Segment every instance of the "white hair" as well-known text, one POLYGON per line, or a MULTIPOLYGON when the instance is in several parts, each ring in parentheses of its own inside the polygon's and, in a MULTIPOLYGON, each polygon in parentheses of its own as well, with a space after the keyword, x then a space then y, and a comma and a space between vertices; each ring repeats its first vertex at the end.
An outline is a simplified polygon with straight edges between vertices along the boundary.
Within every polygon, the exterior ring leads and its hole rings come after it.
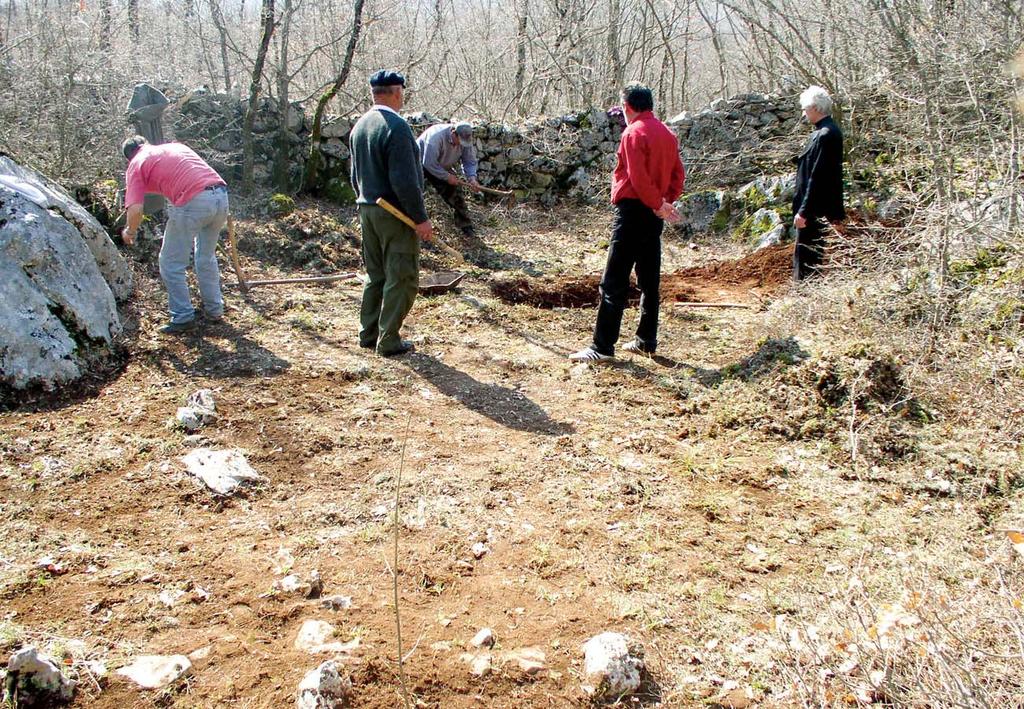
POLYGON ((801 109, 813 108, 825 116, 831 115, 833 103, 832 99, 827 91, 820 86, 812 85, 802 92, 799 99, 801 109))

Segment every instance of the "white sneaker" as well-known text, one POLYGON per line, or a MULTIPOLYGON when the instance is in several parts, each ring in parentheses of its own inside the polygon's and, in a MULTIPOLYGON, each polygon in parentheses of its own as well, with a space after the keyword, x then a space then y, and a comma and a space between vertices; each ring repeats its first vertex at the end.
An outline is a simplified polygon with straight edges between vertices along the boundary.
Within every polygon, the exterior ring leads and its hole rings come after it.
POLYGON ((610 355, 606 355, 598 352, 591 347, 588 347, 569 356, 569 360, 577 362, 586 362, 593 363, 613 360, 614 356, 610 355))

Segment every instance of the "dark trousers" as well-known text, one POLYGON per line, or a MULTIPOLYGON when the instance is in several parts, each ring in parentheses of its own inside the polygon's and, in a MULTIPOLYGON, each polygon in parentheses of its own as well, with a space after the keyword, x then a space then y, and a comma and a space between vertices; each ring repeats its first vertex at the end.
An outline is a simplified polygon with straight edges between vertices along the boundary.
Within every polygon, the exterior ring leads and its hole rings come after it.
POLYGON ((636 338, 643 349, 653 352, 657 347, 661 253, 661 238, 664 222, 639 200, 627 199, 617 203, 606 265, 600 286, 601 297, 593 339, 593 349, 602 354, 613 355, 615 343, 619 340, 622 317, 628 299, 630 273, 635 268, 638 286, 641 292, 639 323, 636 332, 636 338))
POLYGON ((424 171, 425 178, 437 191, 441 197, 454 211, 454 219, 457 228, 464 231, 472 229, 472 224, 466 203, 460 186, 452 185, 428 172, 424 171))
POLYGON ((793 279, 799 281, 818 273, 824 254, 824 227, 819 218, 807 216, 805 228, 797 230, 793 259, 793 279))

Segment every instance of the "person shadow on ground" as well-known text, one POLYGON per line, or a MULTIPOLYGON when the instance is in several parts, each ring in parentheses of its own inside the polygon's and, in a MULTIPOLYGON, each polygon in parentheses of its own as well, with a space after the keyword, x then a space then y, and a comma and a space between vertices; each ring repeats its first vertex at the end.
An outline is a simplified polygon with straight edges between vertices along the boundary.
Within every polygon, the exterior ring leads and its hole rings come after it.
POLYGON ((277 376, 292 367, 289 361, 280 357, 248 337, 246 333, 227 322, 200 325, 194 332, 186 333, 178 338, 184 347, 163 346, 162 350, 168 363, 177 371, 192 376, 219 378, 277 376))
POLYGON ((553 420, 546 411, 522 393, 512 388, 480 382, 469 375, 446 364, 432 356, 420 353, 412 353, 401 357, 398 361, 429 382, 441 393, 459 402, 463 405, 501 425, 514 430, 555 436, 573 433, 575 429, 572 425, 553 420))

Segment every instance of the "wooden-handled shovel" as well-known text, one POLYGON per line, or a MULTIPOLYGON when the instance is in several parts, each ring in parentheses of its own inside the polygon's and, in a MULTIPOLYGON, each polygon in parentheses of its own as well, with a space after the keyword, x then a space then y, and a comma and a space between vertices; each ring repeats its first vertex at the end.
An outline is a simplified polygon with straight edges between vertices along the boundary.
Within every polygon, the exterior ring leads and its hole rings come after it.
MULTIPOLYGON (((416 223, 403 212, 382 197, 376 200, 376 204, 391 214, 411 228, 416 229, 416 223)), ((433 240, 441 250, 445 252, 454 258, 460 263, 465 263, 465 258, 461 253, 444 243, 440 238, 435 235, 433 240)))

